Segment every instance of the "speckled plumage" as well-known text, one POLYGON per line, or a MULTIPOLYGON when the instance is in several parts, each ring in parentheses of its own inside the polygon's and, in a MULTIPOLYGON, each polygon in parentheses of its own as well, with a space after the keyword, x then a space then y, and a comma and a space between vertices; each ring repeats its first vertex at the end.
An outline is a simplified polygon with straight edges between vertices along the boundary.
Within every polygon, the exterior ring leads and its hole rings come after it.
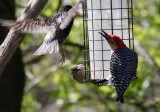
POLYGON ((138 62, 137 54, 135 52, 128 48, 124 48, 119 50, 114 51, 111 57, 110 66, 110 70, 112 77, 111 79, 112 81, 113 86, 117 89, 116 90, 118 96, 116 100, 116 101, 120 101, 122 103, 124 102, 123 95, 125 92, 125 91, 129 86, 131 82, 131 80, 137 78, 136 73, 137 66, 138 62))
POLYGON ((61 47, 62 44, 69 34, 71 30, 73 24, 74 16, 76 15, 75 12, 76 12, 75 9, 73 9, 71 5, 66 5, 62 7, 61 7, 57 14, 54 16, 50 18, 47 18, 43 19, 37 18, 29 19, 21 21, 5 20, 0 20, 0 24, 21 32, 24 33, 46 33, 46 36, 43 41, 39 46, 34 52, 33 54, 36 55, 51 54, 59 51, 62 57, 62 64, 65 60, 65 57, 63 51, 61 47))

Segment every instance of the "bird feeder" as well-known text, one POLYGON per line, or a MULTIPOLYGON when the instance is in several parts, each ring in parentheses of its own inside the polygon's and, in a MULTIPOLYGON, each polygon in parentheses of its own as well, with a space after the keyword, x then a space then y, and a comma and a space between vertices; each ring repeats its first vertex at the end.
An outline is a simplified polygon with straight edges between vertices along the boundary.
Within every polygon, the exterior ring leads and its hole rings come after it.
POLYGON ((113 34, 118 36, 122 38, 125 43, 129 48, 134 49, 133 27, 133 1, 131 0, 88 0, 84 2, 83 11, 83 26, 84 46, 84 57, 85 71, 86 79, 94 80, 105 79, 109 79, 111 75, 110 74, 110 59, 112 52, 111 48, 110 47, 107 42, 103 40, 101 36, 98 32, 101 32, 101 28, 102 29, 109 34, 113 34))

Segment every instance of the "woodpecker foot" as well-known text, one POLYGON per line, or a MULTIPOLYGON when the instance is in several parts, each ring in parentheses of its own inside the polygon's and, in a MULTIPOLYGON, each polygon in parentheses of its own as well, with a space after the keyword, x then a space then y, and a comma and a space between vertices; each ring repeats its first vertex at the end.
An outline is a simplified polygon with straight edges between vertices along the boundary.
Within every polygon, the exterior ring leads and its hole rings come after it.
POLYGON ((84 80, 85 84, 87 82, 95 84, 100 86, 103 85, 107 85, 109 81, 110 80, 102 79, 91 79, 89 80, 84 80))
POLYGON ((134 80, 138 79, 138 77, 136 76, 131 79, 134 80))
POLYGON ((102 79, 98 81, 98 83, 100 86, 103 85, 108 85, 109 80, 103 79, 102 79))

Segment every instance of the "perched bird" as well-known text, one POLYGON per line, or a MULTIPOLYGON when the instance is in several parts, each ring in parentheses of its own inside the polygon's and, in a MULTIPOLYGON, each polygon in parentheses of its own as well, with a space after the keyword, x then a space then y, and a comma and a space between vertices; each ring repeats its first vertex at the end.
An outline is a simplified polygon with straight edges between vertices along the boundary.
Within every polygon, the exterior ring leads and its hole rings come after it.
POLYGON ((70 5, 66 5, 62 7, 61 7, 57 14, 54 16, 50 18, 40 19, 39 18, 33 19, 29 19, 21 21, 15 21, 17 22, 10 20, 6 21, 0 20, 0 24, 4 25, 2 26, 7 26, 23 33, 46 33, 46 36, 43 41, 40 45, 34 52, 33 54, 36 55, 51 54, 56 52, 60 52, 62 59, 61 58, 62 64, 65 60, 65 56, 61 46, 64 41, 69 34, 71 30, 73 23, 74 17, 76 14, 75 8, 71 8, 73 7, 70 5))
POLYGON ((111 77, 111 81, 116 90, 117 94, 116 102, 120 101, 122 104, 124 101, 123 95, 128 87, 132 80, 133 79, 137 78, 136 73, 137 66, 138 64, 138 60, 136 52, 130 49, 126 46, 121 38, 115 35, 108 35, 105 31, 101 30, 103 31, 99 32, 105 39, 108 43, 113 51, 112 56, 111 54, 110 67, 111 77))
POLYGON ((72 66, 70 70, 72 75, 72 78, 78 82, 82 84, 85 83, 85 68, 83 64, 78 64, 80 65, 74 65, 73 68, 72 66))
POLYGON ((78 64, 80 65, 75 65, 72 67, 70 69, 72 76, 73 79, 82 84, 87 83, 92 83, 98 85, 104 85, 108 84, 108 80, 104 79, 90 79, 85 76, 85 68, 83 64, 78 64))

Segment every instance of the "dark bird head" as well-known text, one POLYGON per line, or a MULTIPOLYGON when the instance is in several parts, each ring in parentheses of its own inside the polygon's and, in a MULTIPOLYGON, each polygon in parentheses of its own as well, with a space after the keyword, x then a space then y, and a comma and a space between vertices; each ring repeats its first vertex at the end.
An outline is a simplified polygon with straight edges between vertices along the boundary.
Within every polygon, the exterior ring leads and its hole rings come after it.
POLYGON ((61 7, 59 11, 60 12, 66 12, 64 11, 68 12, 72 7, 71 5, 66 5, 62 7, 61 7))
POLYGON ((75 65, 70 69, 72 76, 73 79, 80 83, 86 83, 84 82, 85 78, 85 68, 83 64, 78 64, 80 65, 75 65))

